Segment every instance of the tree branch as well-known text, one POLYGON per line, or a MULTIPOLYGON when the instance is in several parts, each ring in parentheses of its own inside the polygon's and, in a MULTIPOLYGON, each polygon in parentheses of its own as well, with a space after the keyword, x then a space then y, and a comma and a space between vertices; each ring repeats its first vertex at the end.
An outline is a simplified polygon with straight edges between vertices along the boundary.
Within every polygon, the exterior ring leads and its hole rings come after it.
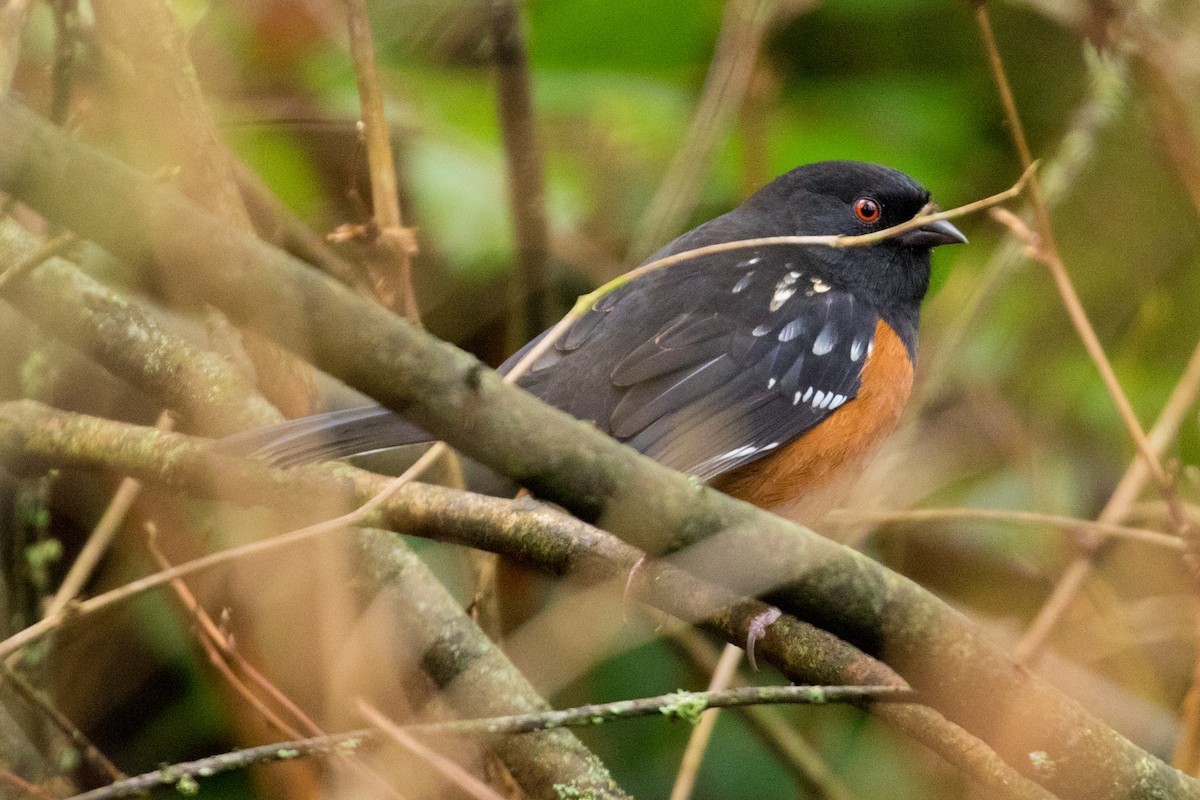
MULTIPOLYGON (((280 472, 255 462, 213 455, 191 437, 53 411, 27 401, 0 406, 0 456, 17 469, 51 463, 76 466, 109 466, 203 498, 272 505, 299 515, 320 513, 331 502, 354 503, 375 495, 385 479, 342 465, 328 463, 280 472), (209 478, 215 471, 227 477, 229 492, 215 486, 209 478)), ((408 533, 495 551, 519 563, 589 582, 622 579, 645 555, 601 531, 531 500, 510 501, 410 483, 380 508, 379 518, 370 520, 408 533)), ((785 615, 772 624, 757 645, 761 657, 777 666, 797 683, 904 685, 890 669, 831 635, 785 615)), ((681 619, 692 620, 729 642, 745 642, 749 630, 769 607, 700 582, 667 562, 652 562, 639 570, 634 590, 644 600, 681 619)), ((1008 798, 1044 798, 1047 794, 1001 761, 991 749, 929 708, 912 705, 872 706, 877 717, 932 749, 981 784, 1008 798)), ((415 567, 412 553, 396 538, 364 532, 361 550, 373 575, 405 574, 415 567)), ((73 617, 56 620, 56 626, 158 584, 231 551, 223 551, 81 603, 73 617)), ((51 628, 36 626, 0 645, 0 652, 51 628)))
POLYGON ((198 293, 242 322, 294 347, 306 346, 314 362, 477 459, 579 515, 654 553, 691 546, 681 564, 698 576, 752 582, 755 592, 778 586, 772 601, 872 653, 886 653, 891 665, 940 712, 982 737, 1009 761, 1062 797, 1096 800, 1162 795, 1200 798, 1200 784, 1138 748, 1038 678, 1021 670, 967 619, 916 585, 862 555, 680 476, 504 383, 471 357, 397 319, 259 240, 229 230, 186 199, 44 123, 10 98, 0 100, 0 185, 35 209, 139 265, 155 265, 163 278, 198 293), (980 715, 982 698, 989 708, 1007 710, 1001 731, 993 714, 980 715), (746 565, 744 575, 730 576, 730 564, 746 565))

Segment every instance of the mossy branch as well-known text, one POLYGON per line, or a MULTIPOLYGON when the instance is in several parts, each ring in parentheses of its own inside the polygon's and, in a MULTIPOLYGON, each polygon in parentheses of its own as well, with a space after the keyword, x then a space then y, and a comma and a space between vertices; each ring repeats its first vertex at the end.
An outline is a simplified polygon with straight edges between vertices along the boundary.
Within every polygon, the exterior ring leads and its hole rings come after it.
POLYGON ((926 591, 866 557, 674 473, 512 387, 464 353, 400 321, 264 243, 232 230, 176 193, 57 130, 10 98, 0 101, 0 187, 46 216, 134 263, 153 266, 173 287, 217 305, 238 321, 303 351, 312 361, 470 455, 580 516, 655 554, 695 544, 686 568, 699 576, 726 579, 729 564, 744 564, 757 592, 777 587, 771 597, 781 608, 829 630, 870 653, 879 653, 940 712, 990 743, 1009 761, 1062 797, 1093 800, 1157 796, 1200 797, 1200 784, 1140 749, 1040 679, 1020 669, 969 621, 926 591), (1006 709, 1005 724, 998 731, 994 716, 978 714, 984 697, 988 707, 1006 709), (1029 760, 1035 751, 1056 768, 1047 771, 1029 760))

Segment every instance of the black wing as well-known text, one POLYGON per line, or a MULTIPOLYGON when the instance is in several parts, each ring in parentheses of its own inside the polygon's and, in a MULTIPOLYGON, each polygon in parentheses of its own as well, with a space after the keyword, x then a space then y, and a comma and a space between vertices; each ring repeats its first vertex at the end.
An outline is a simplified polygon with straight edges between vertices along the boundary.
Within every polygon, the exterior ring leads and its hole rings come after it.
MULTIPOLYGON (((857 394, 862 370, 872 345, 878 314, 853 294, 830 286, 821 277, 820 248, 769 247, 703 257, 652 272, 600 299, 518 383, 541 399, 599 428, 663 463, 706 480, 753 461, 809 430, 857 394)), ((430 439, 419 429, 376 405, 304 418, 234 439, 232 450, 264 455, 284 465, 360 453, 430 439)), ((500 367, 508 371, 537 339, 500 367)))
MULTIPOLYGON (((820 277, 820 263, 806 250, 777 247, 704 257, 650 274, 603 298, 569 330, 560 343, 519 383, 544 400, 597 426, 662 463, 706 480, 750 462, 810 430, 857 393, 878 320, 877 313, 849 292, 833 288, 820 277)), ((505 363, 509 368, 524 351, 505 363)))

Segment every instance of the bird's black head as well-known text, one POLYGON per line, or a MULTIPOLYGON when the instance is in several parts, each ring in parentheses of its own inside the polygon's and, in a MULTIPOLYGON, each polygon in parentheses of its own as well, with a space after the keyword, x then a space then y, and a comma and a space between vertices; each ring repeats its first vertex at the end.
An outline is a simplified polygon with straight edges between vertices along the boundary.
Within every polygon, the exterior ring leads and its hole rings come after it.
MULTIPOLYGON (((881 230, 911 219, 930 203, 930 193, 903 172, 884 166, 852 161, 828 161, 798 167, 772 181, 747 201, 743 208, 763 225, 764 235, 855 235, 881 230)), ((832 281, 884 306, 896 303, 919 303, 928 288, 931 248, 941 244, 964 243, 967 239, 949 222, 929 224, 868 247, 846 248, 812 247, 812 254, 824 264, 832 281)))

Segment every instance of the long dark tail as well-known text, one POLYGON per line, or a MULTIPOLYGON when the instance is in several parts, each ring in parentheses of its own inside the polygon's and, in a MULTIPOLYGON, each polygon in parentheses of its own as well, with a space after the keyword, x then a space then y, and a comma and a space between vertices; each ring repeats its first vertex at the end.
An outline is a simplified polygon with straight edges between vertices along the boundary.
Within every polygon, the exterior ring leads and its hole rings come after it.
POLYGON ((381 406, 370 405, 308 416, 265 428, 234 435, 221 440, 217 446, 220 451, 231 454, 264 458, 275 466, 286 467, 362 454, 404 445, 433 441, 428 433, 381 406))
MULTIPOLYGON (((264 458, 275 466, 286 467, 359 455, 400 446, 435 441, 433 436, 379 405, 369 405, 303 417, 268 427, 226 437, 215 445, 218 451, 234 455, 264 458)), ((504 375, 534 346, 547 334, 546 330, 507 359, 497 370, 504 375)))

